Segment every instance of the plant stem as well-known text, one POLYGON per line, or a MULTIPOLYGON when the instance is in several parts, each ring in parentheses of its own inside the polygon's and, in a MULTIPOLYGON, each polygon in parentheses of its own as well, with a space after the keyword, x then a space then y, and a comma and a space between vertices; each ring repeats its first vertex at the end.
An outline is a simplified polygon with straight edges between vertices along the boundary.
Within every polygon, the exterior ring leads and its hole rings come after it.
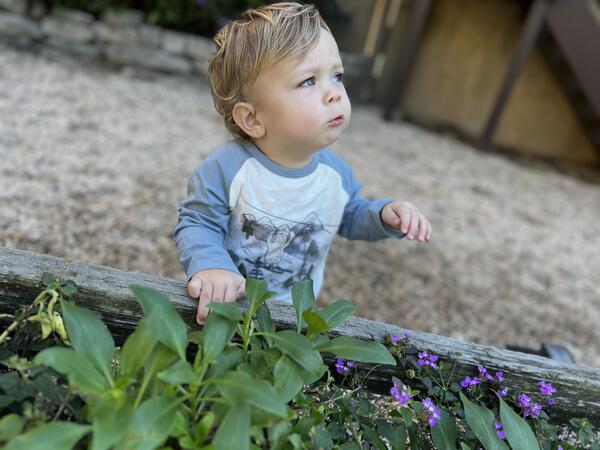
POLYGON ((251 320, 252 318, 250 309, 248 310, 247 310, 244 317, 243 336, 242 335, 243 343, 243 350, 247 358, 249 341, 250 339, 250 328, 251 320))
POLYGON ((0 335, 0 344, 8 337, 9 333, 13 331, 31 312, 35 305, 43 300, 47 293, 52 293, 53 291, 56 296, 56 291, 43 290, 20 316, 12 322, 10 326, 0 335))

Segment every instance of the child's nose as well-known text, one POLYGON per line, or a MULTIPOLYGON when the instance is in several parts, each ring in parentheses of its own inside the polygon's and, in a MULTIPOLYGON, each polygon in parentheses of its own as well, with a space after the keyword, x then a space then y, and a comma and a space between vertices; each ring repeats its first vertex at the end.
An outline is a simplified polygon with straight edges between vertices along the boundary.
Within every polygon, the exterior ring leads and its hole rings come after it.
POLYGON ((333 103, 337 102, 341 100, 341 93, 340 93, 335 90, 331 89, 326 93, 325 98, 325 103, 330 104, 328 103, 333 103))

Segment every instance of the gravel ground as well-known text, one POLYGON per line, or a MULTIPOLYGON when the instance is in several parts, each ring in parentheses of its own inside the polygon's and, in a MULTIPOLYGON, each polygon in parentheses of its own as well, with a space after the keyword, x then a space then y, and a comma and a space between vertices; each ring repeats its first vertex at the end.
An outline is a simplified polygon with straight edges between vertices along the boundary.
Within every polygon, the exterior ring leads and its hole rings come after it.
MULTIPOLYGON (((383 123, 377 109, 355 106, 351 126, 334 148, 351 163, 367 197, 388 197, 412 201, 429 217, 435 233, 427 245, 408 241, 351 242, 338 238, 332 247, 321 303, 345 297, 358 304, 358 315, 407 327, 496 346, 511 344, 537 348, 543 341, 568 346, 578 362, 600 368, 600 244, 600 175, 591 171, 586 179, 539 163, 524 163, 496 154, 483 154, 450 137, 433 134, 411 125, 383 123)), ((176 221, 175 203, 185 196, 187 177, 203 156, 229 137, 214 110, 206 81, 108 68, 79 61, 45 50, 41 54, 25 53, 0 45, 0 245, 183 279, 171 233, 176 221)))

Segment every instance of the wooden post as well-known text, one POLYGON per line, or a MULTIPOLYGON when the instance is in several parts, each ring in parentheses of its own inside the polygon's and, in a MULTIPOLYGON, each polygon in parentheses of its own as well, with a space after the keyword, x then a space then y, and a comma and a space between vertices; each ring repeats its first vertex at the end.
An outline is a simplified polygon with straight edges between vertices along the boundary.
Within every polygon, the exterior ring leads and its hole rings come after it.
POLYGON ((388 92, 383 105, 383 116, 384 120, 388 121, 392 119, 393 111, 404 92, 414 57, 420 41, 432 4, 432 0, 419 0, 414 2, 410 25, 407 35, 400 54, 400 59, 394 72, 388 92))
POLYGON ((483 150, 490 150, 492 139, 498 123, 503 112, 513 87, 525 63, 530 51, 537 39, 548 14, 549 5, 548 0, 535 0, 528 13, 525 25, 516 51, 510 66, 496 99, 482 135, 480 145, 483 150))
MULTIPOLYGON (((167 295, 190 328, 199 328, 195 321, 196 302, 187 296, 185 282, 137 272, 130 272, 89 263, 68 261, 64 259, 0 246, 0 313, 10 313, 20 306, 28 305, 41 290, 41 279, 44 272, 49 272, 65 280, 73 280, 79 288, 74 300, 77 304, 94 311, 101 317, 119 342, 133 330, 141 317, 141 309, 127 287, 134 284, 156 289, 167 295)), ((574 417, 588 417, 593 424, 600 425, 600 370, 579 365, 560 362, 538 356, 505 350, 413 330, 406 330, 397 326, 377 322, 357 317, 350 317, 343 325, 333 330, 332 335, 346 335, 365 340, 384 341, 388 335, 400 335, 405 331, 410 331, 409 347, 438 355, 443 359, 454 359, 458 361, 454 380, 462 379, 467 374, 472 375, 477 365, 481 364, 493 372, 502 371, 505 375, 505 386, 510 389, 522 388, 528 383, 536 393, 539 380, 551 382, 558 391, 555 395, 556 403, 548 412, 555 421, 563 423, 574 417)), ((395 366, 379 366, 369 376, 368 388, 376 393, 389 394, 392 374, 403 380, 404 376, 395 366)), ((269 306, 273 320, 279 329, 290 329, 295 327, 295 313, 292 305, 279 302, 271 302, 269 306)))

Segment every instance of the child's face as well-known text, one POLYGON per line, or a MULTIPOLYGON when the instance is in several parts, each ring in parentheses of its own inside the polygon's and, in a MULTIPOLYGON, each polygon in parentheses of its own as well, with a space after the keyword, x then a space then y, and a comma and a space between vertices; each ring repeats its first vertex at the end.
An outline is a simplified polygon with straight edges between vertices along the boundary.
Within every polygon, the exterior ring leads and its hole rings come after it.
POLYGON ((268 157, 270 152, 279 155, 283 152, 290 153, 289 158, 299 160, 308 158, 314 152, 333 143, 347 126, 351 115, 351 106, 342 81, 343 68, 336 42, 330 33, 322 29, 318 44, 303 57, 278 63, 259 76, 251 91, 258 118, 265 127, 265 136, 255 141, 268 157))

